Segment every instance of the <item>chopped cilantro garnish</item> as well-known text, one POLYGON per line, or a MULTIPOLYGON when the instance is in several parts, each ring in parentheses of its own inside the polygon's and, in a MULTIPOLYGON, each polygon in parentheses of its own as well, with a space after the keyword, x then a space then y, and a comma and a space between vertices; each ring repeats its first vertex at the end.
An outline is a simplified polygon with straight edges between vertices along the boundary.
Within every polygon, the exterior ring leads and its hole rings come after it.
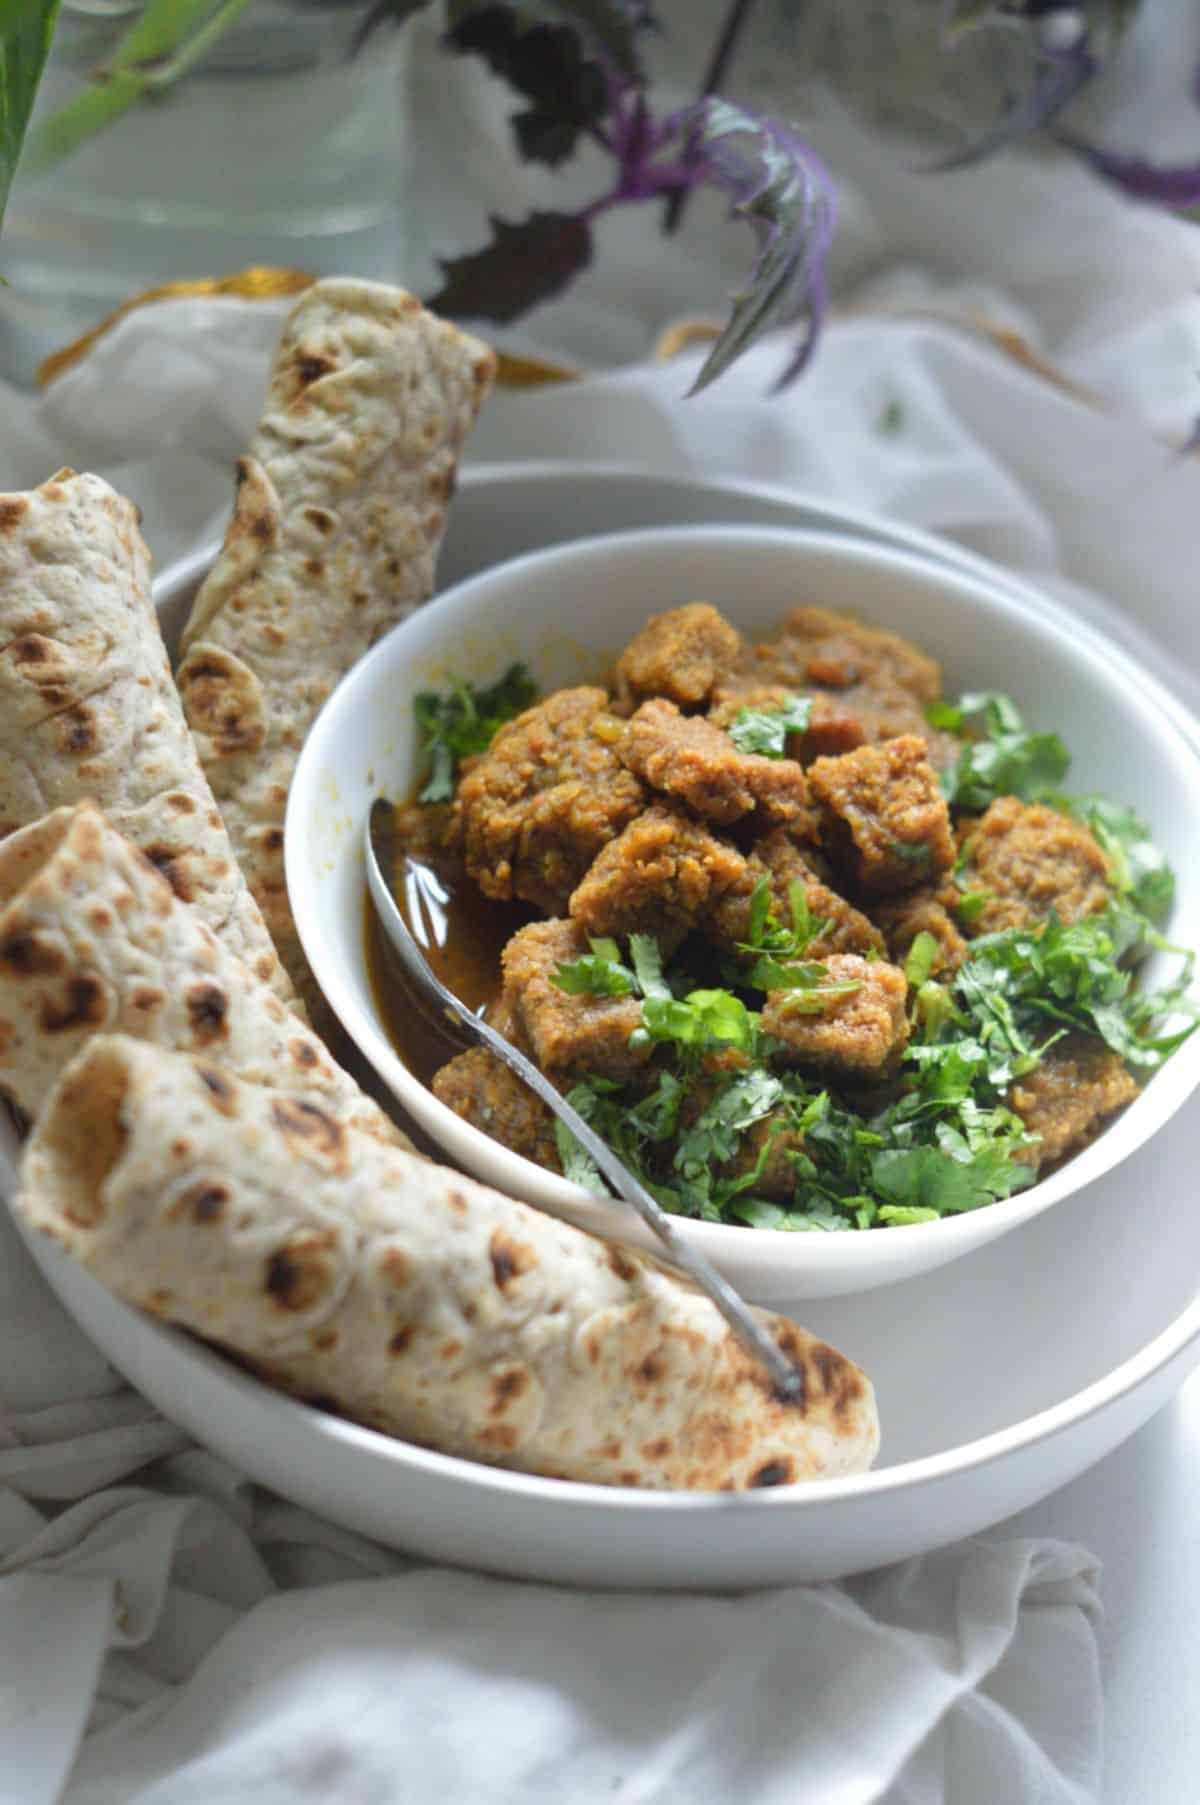
POLYGON ((418 692, 413 704, 422 751, 428 766, 428 778, 417 799, 424 803, 449 801, 453 795, 458 766, 463 759, 486 751, 499 728, 532 702, 538 691, 525 665, 515 662, 493 686, 478 689, 452 676, 449 692, 418 692))
POLYGON ((808 697, 790 697, 781 705, 759 709, 744 707, 740 709, 728 729, 729 737, 741 752, 780 759, 786 755, 786 742, 790 734, 807 732, 812 710, 812 699, 808 697))
POLYGON ((952 770, 942 775, 942 786, 949 803, 956 808, 981 811, 1000 796, 1014 796, 1029 802, 1053 792, 1066 774, 1071 757, 1058 734, 1029 731, 1011 699, 995 692, 964 694, 957 709, 941 701, 928 706, 925 717, 936 727, 961 731, 970 716, 983 715, 985 737, 965 743, 952 770))
POLYGON ((960 921, 969 926, 981 918, 991 894, 983 889, 974 889, 961 892, 955 907, 960 921))
POLYGON ((551 975, 551 983, 569 995, 623 996, 632 994, 636 987, 635 974, 621 962, 619 947, 614 939, 589 937, 590 952, 573 961, 560 963, 551 975))
POLYGON ((1175 893, 1175 879, 1164 854, 1152 841, 1148 827, 1133 809, 1120 806, 1096 795, 1073 797, 1054 795, 1046 799, 1083 822, 1097 840, 1109 861, 1109 885, 1156 925, 1160 925, 1169 912, 1175 893))
MULTIPOLYGON (((804 953, 829 925, 827 921, 812 914, 803 883, 798 879, 791 881, 788 891, 792 928, 782 927, 773 914, 769 878, 759 878, 751 899, 748 940, 739 944, 739 951, 748 955, 758 955, 746 971, 738 973, 738 981, 748 988, 759 990, 815 989, 829 976, 823 966, 803 961, 804 953)), ((838 994, 850 994, 843 988, 838 994)))
POLYGON ((929 978, 940 949, 938 941, 932 933, 922 929, 914 938, 904 965, 904 973, 911 990, 919 991, 929 978))

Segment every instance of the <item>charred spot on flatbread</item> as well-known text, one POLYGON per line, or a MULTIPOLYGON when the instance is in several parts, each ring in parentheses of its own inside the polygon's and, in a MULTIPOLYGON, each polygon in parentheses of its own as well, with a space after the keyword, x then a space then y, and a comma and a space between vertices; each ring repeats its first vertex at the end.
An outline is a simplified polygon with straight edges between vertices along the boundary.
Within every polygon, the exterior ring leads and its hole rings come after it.
POLYGON ((63 951, 31 930, 16 930, 0 939, 0 969, 19 977, 56 975, 64 970, 66 961, 63 951))
POLYGON ((264 1290, 278 1308, 291 1312, 308 1310, 333 1289, 336 1267, 330 1255, 337 1242, 336 1230, 325 1230, 299 1235, 269 1256, 265 1264, 264 1290))
POLYGON ((11 496, 0 497, 0 535, 7 535, 17 532, 29 507, 29 501, 25 496, 11 496))
POLYGON ((336 517, 326 509, 314 506, 304 508, 304 518, 320 533, 327 535, 335 530, 337 524, 336 517))
POLYGON ((171 1207, 168 1213, 174 1219, 185 1218, 199 1225, 211 1225, 220 1221, 231 1199, 231 1194, 225 1185, 215 1182, 201 1181, 185 1190, 171 1207))
POLYGON ((844 1420, 849 1417, 852 1407, 863 1398, 863 1386, 861 1378, 851 1362, 828 1344, 817 1342, 810 1347, 808 1354, 809 1365, 815 1371, 826 1400, 836 1420, 844 1420))
POLYGON ((295 360, 294 368, 301 386, 306 387, 324 376, 334 373, 338 367, 336 359, 327 354, 301 351, 295 360))
POLYGON ((661 1461, 670 1455, 673 1445, 669 1436, 659 1436, 642 1445, 641 1452, 644 1458, 653 1462, 661 1461))
POLYGON ((495 1285, 503 1292, 525 1273, 536 1268, 538 1262, 536 1253, 532 1247, 513 1238, 500 1228, 492 1232, 489 1242, 489 1254, 495 1285))
POLYGON ((96 750, 99 744, 99 731, 97 718, 93 710, 85 704, 79 704, 55 717, 55 730, 61 752, 70 755, 82 755, 96 750))
POLYGON ((764 1489, 791 1483, 794 1477, 793 1463, 790 1457, 777 1457, 766 1462, 749 1476, 748 1485, 749 1489, 764 1489))
POLYGON ((388 1351, 390 1355, 400 1357, 409 1350, 415 1335, 415 1330, 412 1324, 405 1324, 394 1331, 388 1342, 388 1351))
POLYGON ((105 987, 98 978, 88 973, 71 978, 67 983, 65 1000, 60 1005, 48 998, 43 999, 40 1015, 41 1026, 47 1034, 62 1033, 85 1027, 96 1028, 105 1022, 108 1012, 108 1002, 105 987))
POLYGON ((226 1116, 233 1116, 236 1112, 236 1092, 228 1078, 217 1068, 197 1061, 194 1069, 207 1090, 214 1108, 226 1116))
POLYGON ((185 1001, 193 1042, 198 1047, 206 1048, 229 1037, 228 1011, 230 1002, 224 990, 216 984, 198 981, 187 990, 185 1001))
POLYGON ((315 1155, 322 1163, 329 1162, 340 1172, 347 1167, 349 1150, 346 1131, 336 1120, 315 1104, 288 1098, 274 1098, 271 1105, 272 1118, 290 1149, 310 1159, 315 1155))
POLYGON ((193 901, 195 894, 188 867, 178 848, 159 842, 153 842, 141 848, 143 855, 158 874, 166 880, 174 894, 181 902, 189 903, 193 901))
POLYGON ((605 1244, 604 1257, 612 1272, 623 1282, 630 1282, 638 1276, 638 1268, 621 1247, 612 1243, 605 1244))
POLYGON ((205 735, 211 741, 213 753, 219 756, 258 751, 265 743, 266 725, 262 688, 258 678, 242 660, 217 647, 202 645, 189 652, 180 666, 177 681, 193 731, 205 735))
POLYGON ((493 1416, 503 1415, 511 1404, 523 1396, 530 1386, 530 1375, 528 1369, 522 1366, 513 1366, 493 1374, 490 1384, 489 1414, 493 1416))

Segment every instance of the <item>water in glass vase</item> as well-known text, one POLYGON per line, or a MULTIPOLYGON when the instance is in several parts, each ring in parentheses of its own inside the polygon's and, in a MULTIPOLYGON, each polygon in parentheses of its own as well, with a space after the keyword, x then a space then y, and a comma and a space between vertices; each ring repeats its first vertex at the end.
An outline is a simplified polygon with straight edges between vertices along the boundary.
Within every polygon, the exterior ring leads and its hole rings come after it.
MULTIPOLYGON (((160 97, 132 108, 49 169, 19 173, 5 218, 3 271, 10 286, 0 290, 0 372, 27 382, 40 358, 82 333, 128 296, 173 278, 221 276, 253 263, 402 280, 404 256, 404 33, 388 25, 375 32, 361 54, 351 54, 370 0, 252 0, 206 54, 160 97)), ((107 61, 144 8, 140 0, 64 0, 33 126, 55 115, 107 61)))

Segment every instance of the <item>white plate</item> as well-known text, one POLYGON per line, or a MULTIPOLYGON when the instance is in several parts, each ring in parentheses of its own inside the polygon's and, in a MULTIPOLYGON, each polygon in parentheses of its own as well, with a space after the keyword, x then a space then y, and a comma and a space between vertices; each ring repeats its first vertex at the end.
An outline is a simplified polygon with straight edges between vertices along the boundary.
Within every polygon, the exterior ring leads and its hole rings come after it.
MULTIPOLYGON (((256 1479, 344 1524, 417 1554, 534 1578, 611 1586, 736 1587, 837 1577, 977 1533, 1070 1480, 1136 1430, 1200 1361, 1200 1213, 1195 1210, 1194 1155, 1200 1108, 1194 1099, 1152 1143, 1110 1176, 972 1257, 914 1282, 805 1307, 805 1319, 872 1371, 885 1428, 880 1466, 862 1478, 737 1497, 630 1493, 526 1479, 417 1450, 305 1408, 270 1391, 198 1344, 125 1308, 48 1243, 32 1250, 54 1289, 102 1350, 159 1408, 256 1479)), ((668 482, 647 473, 577 471, 564 475, 553 518, 569 535, 628 524, 696 518, 757 519, 787 502, 737 485, 668 482)), ((472 547, 484 562, 544 542, 547 520, 543 474, 518 467, 466 474, 456 508, 454 573, 464 576, 472 547)), ((179 625, 201 566, 197 561, 164 610, 164 623, 179 625)), ((843 515, 800 499, 793 504, 799 524, 840 526, 843 515)), ((15 1142, 0 1125, 0 1188, 10 1189, 15 1142)), ((977 568, 980 561, 948 549, 948 562, 977 568)), ((928 545, 926 537, 898 532, 900 542, 928 545)))
MULTIPOLYGON (((341 683, 309 734, 293 779, 286 828, 287 881, 299 936, 320 988, 360 1050, 410 1115, 452 1161, 489 1183, 602 1235, 653 1244, 625 1204, 595 1197, 504 1147, 441 1103, 397 1056, 376 1005, 364 948, 363 826, 375 795, 409 796, 420 773, 412 698, 454 674, 476 683, 491 681, 514 659, 525 659, 542 691, 598 679, 647 617, 697 595, 716 603, 748 636, 768 629, 795 600, 858 613, 939 653, 949 694, 992 687, 1016 696, 1034 725, 1059 728, 1074 755, 1069 786, 1135 806, 1152 824, 1178 878, 1171 932, 1182 944, 1200 946, 1200 731, 1180 707, 1115 646, 1045 596, 1026 596, 913 551, 824 530, 704 524, 594 536, 502 562, 450 589, 384 637, 341 683)), ((1161 1127, 1200 1082, 1200 1040, 1197 1035, 1089 1147, 1041 1182, 1005 1201, 944 1220, 865 1233, 850 1229, 810 1234, 696 1221, 678 1221, 677 1231, 749 1296, 771 1293, 785 1304, 896 1282, 972 1252, 1115 1166, 1161 1127)), ((1179 961, 1159 954, 1144 969, 1149 989, 1175 978, 1179 961)))

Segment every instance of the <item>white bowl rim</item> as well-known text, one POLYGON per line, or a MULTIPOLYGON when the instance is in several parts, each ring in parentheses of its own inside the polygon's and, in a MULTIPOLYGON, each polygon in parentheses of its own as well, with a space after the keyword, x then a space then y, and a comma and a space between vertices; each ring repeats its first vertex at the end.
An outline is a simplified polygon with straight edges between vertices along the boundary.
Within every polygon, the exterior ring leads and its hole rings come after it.
MULTIPOLYGON (((438 596, 430 607, 463 605, 498 576, 516 580, 529 566, 566 565, 606 547, 696 541, 795 543, 844 551, 863 562, 985 590, 1004 608, 1027 611, 1032 606, 1068 634, 1076 648, 1121 677, 1171 729, 1200 772, 1200 724, 1174 695, 1119 645, 1064 605, 1027 585, 1008 580, 994 581, 985 562, 950 566, 930 556, 938 541, 911 547, 844 538, 828 528, 717 524, 635 528, 587 535, 514 556, 463 580, 438 596)), ((1200 1081, 1200 1033, 1157 1075, 1162 1103, 1183 1085, 1183 1096, 1148 1124, 1140 1140, 1126 1148, 1106 1134, 1044 1181, 986 1206, 989 1221, 1004 1223, 1003 1233, 1020 1226, 1100 1177, 1152 1140, 1200 1081)), ((532 1162, 500 1145, 442 1105, 396 1057, 398 1065, 426 1113, 441 1118, 493 1165, 496 1176, 484 1181, 517 1191, 532 1162)), ((688 1219, 687 1237, 711 1257, 747 1252, 784 1231, 688 1219)), ((943 1249, 976 1240, 978 1210, 932 1222, 888 1227, 889 1247, 929 1246, 935 1233, 943 1249)), ((310 891, 295 863, 297 835, 291 832, 291 802, 285 832, 285 870, 299 937, 317 972, 322 939, 310 917, 310 891)), ((329 722, 348 707, 369 661, 406 629, 413 616, 384 634, 335 690, 318 717, 329 722)), ((365 1013, 335 977, 320 979, 330 1004, 362 1051, 354 1024, 365 1013)), ((609 1232, 588 1208, 606 1209, 604 1201, 561 1181, 586 1232, 609 1232)), ((830 1250, 860 1241, 862 1231, 849 1228, 822 1232, 813 1242, 830 1250)), ((299 770, 316 740, 316 723, 301 753, 299 770)), ((386 1041, 386 1031, 375 1014, 368 1025, 386 1041)), ((303 786, 293 783, 292 800, 301 808, 303 786)))

